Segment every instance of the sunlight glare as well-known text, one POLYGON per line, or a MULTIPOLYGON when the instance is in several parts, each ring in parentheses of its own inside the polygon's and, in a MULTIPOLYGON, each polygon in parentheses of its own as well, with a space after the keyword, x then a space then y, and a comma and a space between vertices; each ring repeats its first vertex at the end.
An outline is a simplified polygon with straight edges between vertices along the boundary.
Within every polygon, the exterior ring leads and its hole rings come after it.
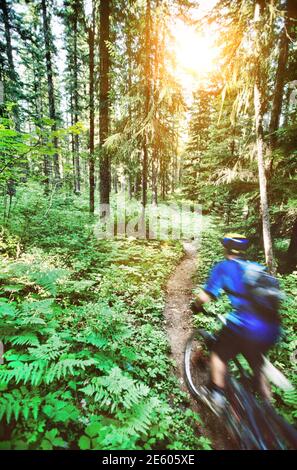
POLYGON ((210 27, 202 32, 197 32, 194 26, 189 25, 180 20, 176 20, 172 26, 171 30, 172 36, 172 40, 171 45, 174 58, 174 72, 182 86, 187 101, 191 101, 193 91, 201 87, 205 87, 209 83, 211 74, 218 70, 218 49, 215 44, 216 36, 215 32, 210 27))
POLYGON ((181 22, 180 22, 175 25, 173 32, 175 43, 175 55, 177 64, 176 65, 188 73, 199 76, 209 73, 214 69, 216 52, 211 36, 202 35, 196 32, 194 28, 181 22))

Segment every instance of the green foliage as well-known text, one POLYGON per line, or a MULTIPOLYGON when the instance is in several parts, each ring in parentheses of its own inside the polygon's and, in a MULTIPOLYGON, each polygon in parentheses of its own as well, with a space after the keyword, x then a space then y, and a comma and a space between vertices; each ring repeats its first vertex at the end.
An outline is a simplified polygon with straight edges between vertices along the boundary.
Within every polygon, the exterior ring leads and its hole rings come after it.
POLYGON ((5 415, 7 423, 10 423, 11 419, 18 420, 21 414, 23 415, 24 419, 28 420, 30 413, 36 421, 37 420, 40 407, 42 402, 42 398, 37 395, 28 394, 26 387, 21 387, 20 389, 16 389, 11 391, 11 393, 3 393, 0 399, 0 421, 5 415))
POLYGON ((21 248, 20 243, 20 239, 16 236, 12 234, 6 229, 3 226, 0 230, 0 254, 6 256, 12 257, 16 257, 20 254, 21 248))
POLYGON ((26 203, 10 220, 10 231, 16 230, 24 247, 17 261, 7 257, 2 260, 0 279, 0 339, 4 345, 4 363, 0 367, 0 409, 1 417, 0 440, 11 449, 52 449, 56 448, 109 449, 205 448, 205 443, 195 429, 199 416, 183 412, 187 401, 171 371, 172 364, 168 357, 168 343, 163 328, 164 295, 162 289, 169 273, 182 254, 181 245, 162 241, 128 240, 95 240, 87 214, 57 196, 56 207, 50 209, 47 216, 47 224, 43 224, 40 214, 35 205, 36 197, 34 190, 30 198, 24 195, 26 203), (31 224, 24 230, 22 222, 29 213, 31 224), (61 225, 60 236, 56 232, 56 223, 61 225), (15 217, 22 221, 17 226, 15 217), (38 224, 40 232, 36 238, 38 224))
POLYGON ((41 442, 40 447, 43 450, 51 450, 55 447, 65 447, 65 442, 60 436, 59 438, 59 433, 58 429, 54 428, 49 431, 46 431, 44 437, 41 442))
MULTIPOLYGON (((97 426, 92 425, 87 427, 85 436, 80 439, 79 444, 81 448, 93 448, 97 449, 112 448, 125 448, 129 449, 129 445, 134 441, 137 436, 142 440, 152 439, 157 434, 154 425, 160 426, 160 414, 164 417, 165 423, 162 427, 169 431, 168 415, 169 407, 165 404, 155 397, 150 396, 150 388, 141 383, 138 383, 125 374, 118 368, 113 368, 107 376, 92 379, 91 383, 82 389, 86 396, 91 397, 97 403, 101 410, 107 412, 113 418, 103 420, 103 429, 97 422, 97 426), (87 437, 92 437, 92 444, 90 441, 87 437), (111 440, 112 434, 115 440, 111 440), (104 433, 105 428, 108 432, 104 433), (88 442, 89 447, 86 447, 88 442)), ((165 438, 165 432, 159 431, 159 439, 165 438)))

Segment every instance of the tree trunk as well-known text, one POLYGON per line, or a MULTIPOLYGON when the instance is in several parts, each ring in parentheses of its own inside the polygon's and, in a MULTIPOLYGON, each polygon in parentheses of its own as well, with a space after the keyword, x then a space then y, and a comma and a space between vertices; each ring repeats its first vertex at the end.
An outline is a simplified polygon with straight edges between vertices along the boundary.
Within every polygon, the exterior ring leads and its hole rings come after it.
MULTIPOLYGON (((74 19, 74 25, 73 38, 74 42, 73 59, 73 71, 74 87, 73 91, 74 103, 74 125, 78 124, 79 104, 79 96, 78 73, 78 68, 77 45, 77 18, 78 10, 76 4, 74 19)), ((79 137, 76 133, 74 136, 74 163, 75 183, 74 192, 79 195, 81 188, 81 182, 79 150, 79 137)))
POLYGON ((140 198, 141 188, 141 174, 138 170, 137 173, 135 177, 134 190, 134 195, 136 199, 138 199, 140 198))
POLYGON ((266 263, 270 271, 272 271, 274 264, 270 224, 268 200, 267 189, 267 183, 265 171, 264 154, 264 143, 263 120, 263 112, 262 97, 259 84, 256 82, 254 86, 254 105, 255 111, 256 133, 256 141, 257 151, 258 167, 260 198, 262 222, 263 238, 265 257, 266 263))
POLYGON ((114 190, 115 194, 118 194, 118 176, 116 172, 114 174, 113 182, 114 190))
MULTIPOLYGON (((11 82, 12 90, 12 99, 16 101, 17 95, 17 90, 16 90, 19 79, 15 69, 12 50, 11 37, 10 12, 6 0, 0 0, 0 7, 2 11, 4 26, 5 37, 6 45, 6 51, 9 69, 8 70, 9 78, 11 82)), ((14 105, 13 112, 16 130, 19 131, 20 129, 20 123, 18 107, 14 105)))
POLYGON ((297 263, 297 219, 296 219, 293 225, 290 242, 289 247, 287 253, 287 267, 289 271, 293 271, 296 267, 297 263))
POLYGON ((155 147, 153 151, 152 164, 152 200, 153 204, 157 205, 158 203, 158 157, 156 145, 155 143, 155 147))
POLYGON ((131 201, 133 193, 133 188, 132 177, 130 173, 129 172, 128 179, 128 196, 131 201))
POLYGON ((162 196, 163 202, 166 198, 167 191, 166 188, 166 181, 165 170, 163 170, 162 179, 162 196))
POLYGON ((142 203, 143 207, 146 207, 147 203, 147 184, 148 164, 148 150, 147 152, 148 141, 147 137, 146 132, 145 132, 143 140, 143 149, 142 170, 142 203))
POLYGON ((177 130, 176 133, 176 141, 173 159, 173 166, 172 185, 172 191, 174 194, 176 186, 179 184, 179 178, 178 159, 178 155, 179 149, 178 151, 179 138, 177 130))
MULTIPOLYGON (((47 74, 48 94, 49 116, 53 123, 51 128, 54 133, 57 130, 56 123, 55 94, 54 89, 53 77, 52 56, 51 58, 52 45, 50 29, 50 23, 47 11, 46 0, 42 0, 41 4, 42 6, 43 29, 45 49, 46 66, 47 74)), ((53 157, 54 165, 54 172, 56 183, 60 184, 61 177, 60 172, 59 156, 57 150, 53 157)), ((54 136, 53 141, 53 145, 55 149, 58 149, 58 138, 54 136)))
POLYGON ((100 86, 99 109, 99 132, 100 154, 100 204, 109 204, 110 188, 111 184, 110 159, 108 152, 103 146, 108 136, 109 128, 109 80, 110 56, 107 45, 110 33, 110 0, 101 0, 99 9, 100 11, 100 36, 99 45, 100 67, 100 86))
POLYGON ((277 142, 277 137, 275 133, 278 130, 279 126, 280 119, 282 107, 284 86, 285 73, 288 56, 288 43, 289 41, 285 27, 282 32, 280 43, 279 56, 277 72, 276 71, 275 86, 270 123, 269 129, 270 135, 270 140, 272 151, 275 147, 277 142))
MULTIPOLYGON (((144 112, 145 110, 144 120, 146 120, 149 113, 150 101, 151 89, 150 91, 151 83, 151 66, 150 61, 151 39, 151 5, 150 0, 146 0, 145 35, 145 68, 144 72, 145 86, 145 101, 144 112)), ((147 202, 147 188, 148 166, 148 133, 145 128, 143 136, 143 144, 142 148, 143 152, 142 171, 142 204, 145 209, 147 202)))
POLYGON ((254 20, 255 28, 255 43, 256 57, 254 91, 254 110, 255 116, 256 138, 257 157, 259 181, 260 201, 262 224, 263 240, 266 265, 271 273, 274 269, 274 263, 272 243, 269 212, 267 188, 267 182, 265 170, 264 151, 264 138, 263 121, 264 109, 263 90, 265 89, 266 73, 262 67, 262 63, 265 63, 265 58, 262 57, 262 40, 261 33, 263 26, 262 14, 266 5, 262 0, 257 0, 255 7, 255 16, 254 20))
MULTIPOLYGON (((133 96, 132 83, 132 70, 133 64, 132 41, 132 37, 131 30, 127 27, 126 38, 126 49, 128 70, 127 81, 127 94, 129 98, 128 103, 128 111, 129 129, 127 137, 129 142, 132 140, 131 124, 133 120, 132 112, 131 97, 133 96)), ((133 195, 133 191, 135 187, 132 182, 132 175, 134 171, 135 166, 139 164, 138 158, 138 157, 129 160, 128 166, 127 170, 128 170, 129 183, 128 188, 129 186, 129 199, 132 199, 133 195)))
MULTIPOLYGON (((8 63, 8 74, 10 82, 9 84, 11 87, 11 93, 10 100, 14 100, 16 105, 17 97, 17 92, 18 76, 15 69, 12 50, 11 37, 10 14, 8 6, 6 0, 1 0, 0 7, 2 11, 6 44, 6 52, 8 63)), ((12 197, 15 195, 15 182, 11 177, 7 183, 6 191, 10 198, 10 203, 9 207, 11 208, 12 197), (13 193, 11 192, 11 188, 13 188, 13 193)), ((20 122, 18 109, 17 105, 13 107, 13 112, 15 127, 17 131, 20 131, 20 122)))
MULTIPOLYGON (((75 194, 76 192, 76 180, 75 159, 75 136, 73 132, 71 135, 71 146, 72 166, 72 190, 75 194)), ((73 90, 71 87, 70 96, 70 114, 71 126, 75 125, 74 124, 74 105, 73 90)))
POLYGON ((289 19, 287 14, 285 21, 283 29, 281 32, 279 47, 278 64, 275 79, 275 87, 274 91, 271 115, 269 128, 270 138, 270 145, 272 152, 275 148, 277 143, 277 137, 276 132, 279 127, 280 119, 282 108, 284 88, 285 74, 288 59, 289 39, 288 35, 289 23, 289 19))
MULTIPOLYGON (((154 28, 154 34, 153 39, 151 42, 153 46, 154 50, 154 56, 153 60, 154 64, 154 68, 152 74, 152 94, 154 103, 158 103, 159 97, 159 93, 161 85, 161 59, 162 55, 160 52, 162 45, 160 42, 160 38, 161 26, 159 19, 160 12, 159 11, 159 0, 157 0, 155 6, 156 10, 156 18, 154 28)), ((155 133, 152 140, 152 156, 151 171, 152 193, 152 203, 156 205, 158 204, 158 180, 159 158, 159 138, 155 133)), ((159 113, 158 106, 156 106, 155 115, 155 119, 157 123, 162 119, 159 113)))
POLYGON ((92 23, 88 29, 89 60, 89 124, 90 128, 89 135, 89 210, 91 214, 94 214, 95 206, 95 167, 94 144, 94 134, 95 130, 94 115, 95 114, 94 109, 94 58, 95 36, 95 6, 93 1, 92 3, 92 23))

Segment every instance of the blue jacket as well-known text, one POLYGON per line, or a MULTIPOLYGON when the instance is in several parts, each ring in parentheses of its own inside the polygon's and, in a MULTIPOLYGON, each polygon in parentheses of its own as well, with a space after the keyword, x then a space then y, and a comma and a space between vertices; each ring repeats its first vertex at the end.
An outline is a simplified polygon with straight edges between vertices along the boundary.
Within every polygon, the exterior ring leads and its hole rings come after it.
POLYGON ((245 286, 243 280, 245 261, 239 262, 231 259, 227 259, 216 264, 212 270, 204 289, 211 297, 216 298, 224 291, 227 292, 229 299, 234 310, 227 315, 227 326, 235 332, 245 337, 258 342, 273 343, 278 339, 280 332, 280 325, 266 321, 258 315, 253 307, 252 299, 248 298, 245 286), (238 295, 231 295, 235 293, 238 295))

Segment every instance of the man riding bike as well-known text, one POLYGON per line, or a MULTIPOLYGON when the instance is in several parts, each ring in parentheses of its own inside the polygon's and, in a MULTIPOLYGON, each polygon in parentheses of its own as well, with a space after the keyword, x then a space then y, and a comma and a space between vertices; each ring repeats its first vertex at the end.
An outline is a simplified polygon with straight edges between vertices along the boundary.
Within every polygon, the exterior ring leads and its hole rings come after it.
POLYGON ((210 398, 218 412, 222 411, 226 403, 225 388, 225 380, 228 362, 241 353, 248 361, 253 371, 256 390, 266 399, 270 399, 270 389, 262 373, 263 361, 263 356, 275 343, 278 339, 280 334, 280 323, 277 316, 270 318, 262 317, 257 310, 244 282, 244 274, 250 262, 243 259, 250 241, 245 236, 238 234, 226 234, 222 240, 225 251, 225 259, 214 266, 205 287, 192 304, 192 310, 196 313, 203 311, 203 304, 215 299, 224 291, 228 294, 233 310, 227 317, 226 324, 220 332, 213 348, 210 359, 210 367, 211 373, 210 382, 206 393, 210 394, 210 398))

